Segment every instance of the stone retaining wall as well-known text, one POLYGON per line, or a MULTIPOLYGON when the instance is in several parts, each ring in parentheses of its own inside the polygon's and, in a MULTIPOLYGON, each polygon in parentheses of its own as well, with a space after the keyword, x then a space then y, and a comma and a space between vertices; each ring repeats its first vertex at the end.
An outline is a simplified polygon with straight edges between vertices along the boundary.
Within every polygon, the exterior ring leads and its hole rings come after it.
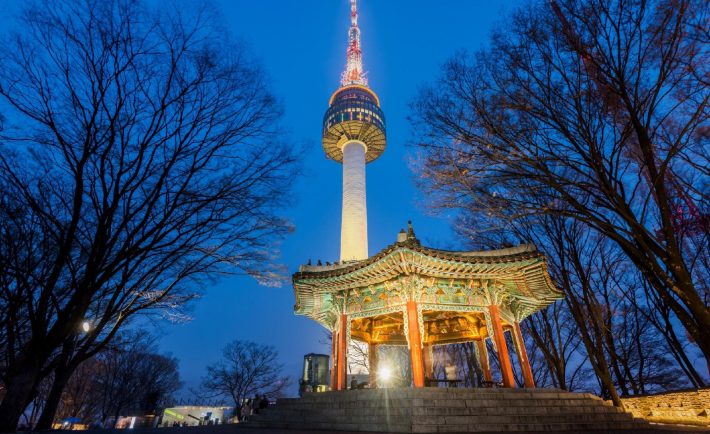
POLYGON ((652 422, 688 424, 706 426, 710 426, 710 388, 703 389, 669 392, 656 395, 650 395, 622 398, 625 409, 630 412, 636 417, 640 417, 652 422))

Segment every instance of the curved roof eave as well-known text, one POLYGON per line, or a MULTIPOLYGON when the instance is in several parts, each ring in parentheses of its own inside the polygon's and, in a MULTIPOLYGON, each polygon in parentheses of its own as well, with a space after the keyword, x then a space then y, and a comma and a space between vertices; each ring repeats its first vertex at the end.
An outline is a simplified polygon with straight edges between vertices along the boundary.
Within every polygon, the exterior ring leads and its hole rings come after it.
POLYGON ((483 251, 468 251, 460 252, 422 247, 417 239, 410 239, 404 242, 398 242, 390 245, 368 259, 324 266, 314 266, 302 265, 293 276, 293 281, 308 278, 320 278, 342 276, 370 266, 384 259, 399 250, 410 250, 437 259, 442 259, 465 263, 496 264, 511 263, 523 260, 538 259, 544 260, 544 255, 532 244, 522 244, 515 247, 483 251))

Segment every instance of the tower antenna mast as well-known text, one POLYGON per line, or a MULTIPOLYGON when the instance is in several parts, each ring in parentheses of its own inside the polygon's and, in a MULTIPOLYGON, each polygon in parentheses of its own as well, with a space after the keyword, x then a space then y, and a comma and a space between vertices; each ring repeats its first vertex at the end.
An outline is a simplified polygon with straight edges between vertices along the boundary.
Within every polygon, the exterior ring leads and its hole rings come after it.
POLYGON ((367 86, 367 79, 363 71, 362 58, 362 53, 360 45, 360 30, 358 26, 357 0, 350 0, 351 10, 351 24, 349 31, 346 66, 341 78, 341 85, 345 86, 354 84, 367 86))

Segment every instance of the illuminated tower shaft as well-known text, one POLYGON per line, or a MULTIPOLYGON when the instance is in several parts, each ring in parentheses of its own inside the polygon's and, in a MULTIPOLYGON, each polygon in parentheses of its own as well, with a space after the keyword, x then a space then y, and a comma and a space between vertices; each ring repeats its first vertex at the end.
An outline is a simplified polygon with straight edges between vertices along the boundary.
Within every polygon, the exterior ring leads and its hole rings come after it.
POLYGON ((341 261, 364 259, 368 257, 367 216, 365 166, 366 146, 360 141, 348 141, 343 146, 343 190, 341 240, 341 261))
POLYGON ((323 128, 323 147, 328 157, 343 163, 343 201, 341 235, 341 261, 361 260, 368 258, 367 215, 365 165, 380 156, 386 147, 385 120, 377 95, 368 87, 362 66, 362 55, 360 47, 360 31, 357 20, 357 7, 356 0, 350 0, 351 8, 351 24, 348 34, 348 45, 346 55, 346 66, 341 78, 341 87, 335 91, 329 102, 329 107, 324 117, 323 128))

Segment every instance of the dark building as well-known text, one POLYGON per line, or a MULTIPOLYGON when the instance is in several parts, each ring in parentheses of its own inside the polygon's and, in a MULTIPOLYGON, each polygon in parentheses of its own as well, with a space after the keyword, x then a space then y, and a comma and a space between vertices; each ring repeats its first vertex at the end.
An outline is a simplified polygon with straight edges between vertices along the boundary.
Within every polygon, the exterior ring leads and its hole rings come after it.
POLYGON ((329 389, 329 355, 309 353, 304 356, 304 360, 303 375, 300 381, 299 394, 301 397, 305 391, 322 392, 329 389))

